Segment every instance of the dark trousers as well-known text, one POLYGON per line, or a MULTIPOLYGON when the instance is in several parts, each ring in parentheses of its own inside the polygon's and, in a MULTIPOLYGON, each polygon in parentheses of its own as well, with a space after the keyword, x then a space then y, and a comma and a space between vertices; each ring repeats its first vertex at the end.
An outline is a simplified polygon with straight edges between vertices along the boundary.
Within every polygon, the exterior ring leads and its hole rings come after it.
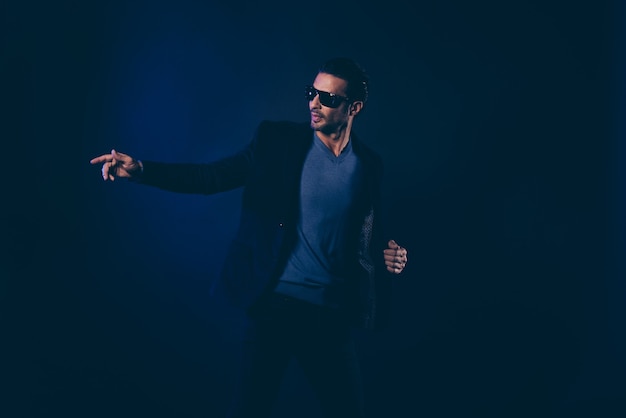
MULTIPOLYGON (((289 362, 293 357, 297 360, 315 393, 326 418, 360 418, 364 417, 361 379, 350 327, 343 315, 338 312, 278 295, 272 295, 251 313, 243 342, 240 380, 231 413, 231 418, 269 418, 289 362)), ((298 416, 298 411, 293 411, 293 416, 298 416)))

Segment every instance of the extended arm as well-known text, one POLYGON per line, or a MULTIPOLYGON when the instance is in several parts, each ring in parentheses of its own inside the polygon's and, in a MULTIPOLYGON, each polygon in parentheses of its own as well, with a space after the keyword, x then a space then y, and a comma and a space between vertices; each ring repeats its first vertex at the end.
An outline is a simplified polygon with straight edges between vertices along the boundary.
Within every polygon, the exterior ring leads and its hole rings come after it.
POLYGON ((183 193, 212 194, 233 189, 244 185, 249 175, 253 156, 252 145, 248 145, 245 149, 234 155, 214 162, 205 164, 169 163, 146 161, 142 162, 128 155, 112 150, 110 154, 104 154, 91 160, 91 164, 97 164, 102 163, 102 176, 105 181, 113 181, 118 178, 123 178, 171 191, 183 193))

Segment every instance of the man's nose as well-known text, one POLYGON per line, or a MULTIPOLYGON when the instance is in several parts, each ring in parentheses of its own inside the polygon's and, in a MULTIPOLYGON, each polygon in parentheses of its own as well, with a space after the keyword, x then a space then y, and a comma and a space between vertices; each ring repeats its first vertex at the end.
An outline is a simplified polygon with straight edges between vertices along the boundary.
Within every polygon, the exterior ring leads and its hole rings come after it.
POLYGON ((321 106, 321 104, 319 100, 319 95, 317 92, 314 97, 310 100, 310 108, 320 108, 321 106))

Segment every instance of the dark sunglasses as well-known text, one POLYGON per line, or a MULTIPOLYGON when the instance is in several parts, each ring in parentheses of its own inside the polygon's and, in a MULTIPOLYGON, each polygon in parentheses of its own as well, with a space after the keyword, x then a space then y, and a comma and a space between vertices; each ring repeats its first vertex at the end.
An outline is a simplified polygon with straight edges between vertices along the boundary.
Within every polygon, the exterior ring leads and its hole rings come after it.
POLYGON ((331 108, 337 108, 344 101, 349 101, 348 97, 341 96, 336 94, 318 90, 311 86, 306 86, 305 91, 305 96, 308 101, 313 100, 318 94, 319 96, 320 103, 324 106, 331 108))

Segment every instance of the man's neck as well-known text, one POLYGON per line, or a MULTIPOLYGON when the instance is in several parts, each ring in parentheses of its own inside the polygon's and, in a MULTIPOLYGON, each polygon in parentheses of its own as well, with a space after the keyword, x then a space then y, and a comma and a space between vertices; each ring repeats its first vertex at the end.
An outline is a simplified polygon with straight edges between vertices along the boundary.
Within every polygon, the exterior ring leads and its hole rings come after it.
POLYGON ((324 144, 332 151, 335 156, 339 156, 347 144, 350 138, 350 133, 351 129, 349 126, 344 129, 338 132, 329 134, 324 133, 320 131, 317 132, 317 135, 324 144))

